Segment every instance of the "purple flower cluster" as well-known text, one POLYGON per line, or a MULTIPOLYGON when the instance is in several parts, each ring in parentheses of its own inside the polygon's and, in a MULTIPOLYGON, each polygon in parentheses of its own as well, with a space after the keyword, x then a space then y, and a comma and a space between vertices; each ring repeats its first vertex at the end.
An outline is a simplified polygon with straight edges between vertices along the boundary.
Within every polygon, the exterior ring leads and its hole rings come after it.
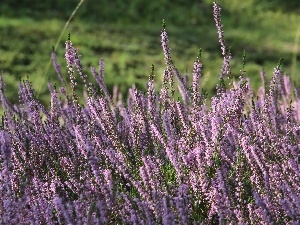
MULTIPOLYGON (((288 75, 283 74, 279 66, 275 68, 269 89, 263 85, 255 94, 248 80, 241 78, 226 88, 220 85, 208 108, 206 96, 199 90, 203 64, 200 55, 194 62, 191 84, 181 75, 172 63, 167 32, 164 25, 161 37, 167 67, 163 75, 162 89, 156 91, 154 81, 154 66, 151 71, 145 95, 134 87, 130 89, 126 102, 117 101, 115 96, 111 96, 104 83, 104 62, 100 59, 99 70, 90 69, 99 87, 89 84, 84 87, 88 91, 84 105, 80 105, 75 91, 77 75, 86 80, 76 49, 70 39, 66 43, 66 57, 71 85, 70 96, 61 74, 61 69, 53 52, 52 57, 55 68, 64 85, 57 90, 50 82, 48 86, 51 93, 51 104, 49 109, 39 103, 29 82, 24 80, 19 86, 19 104, 13 106, 4 95, 4 82, 0 78, 0 100, 5 111, 0 128, 0 224, 184 224, 299 224, 300 217, 300 91, 292 88, 288 75), (175 99, 174 92, 180 92, 182 101, 175 99), (174 87, 175 77, 178 81, 178 88, 174 87)), ((224 59, 222 76, 230 73, 229 60, 230 54, 225 51, 225 44, 220 22, 220 9, 214 3, 214 12, 224 59)))

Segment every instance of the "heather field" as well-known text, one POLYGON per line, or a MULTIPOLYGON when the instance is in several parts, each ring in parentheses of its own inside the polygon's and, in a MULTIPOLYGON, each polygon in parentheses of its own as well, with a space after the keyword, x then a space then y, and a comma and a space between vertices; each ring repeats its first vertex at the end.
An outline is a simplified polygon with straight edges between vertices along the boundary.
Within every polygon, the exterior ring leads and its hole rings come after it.
POLYGON ((49 106, 38 99, 39 91, 34 89, 30 79, 22 79, 18 84, 18 101, 11 101, 7 96, 6 76, 0 76, 0 99, 4 112, 0 126, 0 224, 108 224, 165 224, 287 224, 296 225, 300 222, 300 91, 283 69, 283 58, 278 58, 269 80, 264 70, 259 73, 260 85, 254 89, 247 70, 248 51, 242 52, 237 77, 232 71, 233 54, 227 42, 221 19, 222 12, 220 6, 214 2, 212 12, 216 37, 216 44, 222 57, 221 65, 213 76, 217 84, 215 91, 209 95, 203 87, 205 58, 203 51, 199 50, 192 65, 192 74, 181 73, 174 61, 169 38, 168 25, 163 19, 160 38, 164 68, 161 72, 153 64, 149 69, 147 85, 143 88, 133 82, 126 94, 115 86, 111 92, 106 83, 106 60, 99 59, 96 67, 85 68, 82 53, 70 33, 65 40, 64 61, 60 60, 55 49, 51 53, 51 64, 59 82, 48 80, 49 106))

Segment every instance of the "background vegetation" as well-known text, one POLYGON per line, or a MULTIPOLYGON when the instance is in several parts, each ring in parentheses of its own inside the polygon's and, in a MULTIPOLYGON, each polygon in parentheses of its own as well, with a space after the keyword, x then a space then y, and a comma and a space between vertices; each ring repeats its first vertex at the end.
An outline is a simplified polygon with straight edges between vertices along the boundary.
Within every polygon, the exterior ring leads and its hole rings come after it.
MULTIPOLYGON (((203 51, 204 71, 205 75, 202 81, 202 88, 212 94, 216 84, 222 60, 212 14, 211 0, 182 0, 170 1, 166 0, 156 1, 133 0, 129 1, 119 0, 111 1, 97 0, 85 0, 66 31, 57 49, 57 53, 62 67, 64 67, 64 42, 70 32, 72 40, 79 50, 88 75, 88 70, 91 65, 97 66, 99 58, 104 58, 106 63, 106 82, 111 91, 113 85, 118 85, 123 93, 134 83, 139 83, 141 88, 145 88, 151 64, 155 65, 156 80, 160 81, 164 63, 160 40, 161 22, 163 18, 167 23, 173 58, 178 68, 183 74, 192 72, 192 66, 200 47, 203 51)), ((283 66, 285 70, 297 84, 297 74, 300 68, 299 60, 300 10, 300 1, 272 0, 247 0, 243 1, 233 0, 219 0, 222 7, 222 21, 225 27, 225 38, 231 49, 234 58, 232 62, 232 74, 238 77, 240 73, 243 52, 245 48, 247 55, 247 63, 245 69, 254 87, 258 86, 260 81, 259 72, 263 67, 270 77, 280 58, 284 57, 283 66)), ((46 0, 42 1, 34 0, 14 1, 2 0, 0 10, 0 71, 5 75, 6 93, 12 101, 17 101, 18 81, 28 76, 44 105, 49 103, 47 80, 54 82, 59 81, 52 66, 47 69, 52 48, 61 32, 66 21, 79 1, 75 0, 55 1, 46 0)))

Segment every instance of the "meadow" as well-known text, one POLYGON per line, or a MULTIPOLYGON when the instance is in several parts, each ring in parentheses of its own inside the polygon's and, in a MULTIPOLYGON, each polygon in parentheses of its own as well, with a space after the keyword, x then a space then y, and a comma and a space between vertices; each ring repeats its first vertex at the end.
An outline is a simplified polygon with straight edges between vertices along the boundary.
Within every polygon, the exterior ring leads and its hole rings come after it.
MULTIPOLYGON (((1 37, 0 72, 4 74, 7 86, 7 96, 15 104, 18 100, 15 94, 18 90, 18 82, 28 77, 37 91, 38 99, 45 105, 49 106, 49 100, 50 94, 47 88, 47 81, 59 83, 54 69, 49 65, 52 46, 56 47, 56 53, 64 68, 64 42, 70 32, 73 40, 83 56, 81 59, 87 70, 101 58, 105 59, 106 69, 106 84, 111 95, 115 84, 126 98, 128 88, 135 82, 144 91, 152 63, 157 70, 156 83, 160 85, 164 66, 159 37, 163 18, 168 24, 168 31, 170 36, 174 62, 181 73, 189 74, 198 51, 200 47, 205 64, 203 71, 202 87, 210 97, 215 93, 215 89, 218 82, 215 76, 222 64, 222 57, 217 44, 218 40, 211 11, 212 0, 161 1, 157 2, 146 2, 142 0, 134 0, 124 4, 124 1, 115 1, 109 4, 103 0, 96 1, 86 0, 81 5, 67 28, 62 34, 61 40, 57 43, 57 39, 60 35, 66 22, 79 1, 75 0, 58 1, 38 1, 26 0, 17 3, 7 0, 3 0, 0 9, 0 33, 1 37)), ((300 27, 299 4, 294 1, 275 0, 271 1, 244 0, 242 4, 239 0, 220 0, 223 10, 223 24, 226 31, 226 40, 233 56, 231 63, 231 75, 238 79, 244 49, 247 54, 247 76, 251 78, 253 87, 256 91, 261 83, 259 73, 262 68, 266 71, 267 79, 271 78, 274 66, 280 58, 285 58, 281 65, 297 85, 299 81, 295 73, 300 70, 299 55, 299 43, 300 27)), ((90 82, 95 82, 91 77, 90 82)))
MULTIPOLYGON (((214 1, 212 11, 216 40, 214 44, 219 50, 221 61, 213 76, 215 84, 211 94, 205 87, 207 57, 203 49, 197 49, 190 73, 182 73, 176 63, 167 20, 162 21, 159 35, 162 61, 158 67, 154 63, 149 66, 146 85, 142 87, 133 79, 125 95, 123 90, 110 88, 106 80, 111 79, 105 59, 100 58, 86 70, 84 58, 90 56, 83 53, 76 35, 68 34, 64 44, 63 61, 59 55, 59 49, 51 51, 51 62, 56 78, 46 79, 50 99, 40 100, 40 87, 35 88, 29 77, 18 82, 18 100, 11 100, 7 88, 11 79, 6 75, 0 77, 0 99, 4 112, 0 126, 0 224, 194 224, 298 224, 300 220, 300 90, 284 69, 288 63, 279 57, 274 64, 270 79, 264 69, 257 72, 261 83, 253 85, 251 73, 248 66, 249 54, 246 50, 241 53, 238 66, 234 68, 235 60, 234 53, 228 43, 221 16, 223 11, 214 1)), ((93 43, 86 39, 87 44, 93 43)))

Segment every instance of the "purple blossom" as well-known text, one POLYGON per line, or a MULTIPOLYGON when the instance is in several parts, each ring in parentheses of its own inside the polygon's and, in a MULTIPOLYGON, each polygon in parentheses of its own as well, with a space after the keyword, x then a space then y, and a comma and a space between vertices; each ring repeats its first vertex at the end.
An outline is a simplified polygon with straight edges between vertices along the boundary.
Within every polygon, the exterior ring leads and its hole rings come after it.
MULTIPOLYGON (((266 87, 265 72, 261 73, 262 85, 257 92, 252 90, 249 80, 241 77, 228 88, 226 82, 211 99, 205 99, 200 90, 203 63, 198 57, 194 62, 191 82, 177 70, 172 61, 167 32, 164 26, 161 37, 166 67, 162 75, 162 88, 156 92, 154 81, 154 66, 151 71, 145 95, 134 86, 128 92, 126 102, 121 102, 117 88, 112 97, 105 85, 103 60, 99 60, 99 71, 91 67, 91 72, 102 95, 97 94, 97 87, 86 83, 86 77, 78 51, 69 39, 66 43, 67 72, 70 77, 71 97, 68 86, 61 78, 62 84, 57 91, 50 82, 48 86, 51 96, 49 110, 37 100, 30 82, 24 81, 19 84, 19 102, 14 105, 7 100, 2 76, 0 80, 0 100, 5 111, 0 126, 0 224, 223 224, 297 224, 300 220, 300 168, 299 164, 300 148, 300 105, 299 90, 293 87, 289 77, 276 66, 269 87, 266 87), (83 99, 84 105, 78 104, 76 74, 82 78, 88 93, 83 99)), ((214 2, 214 16, 224 59, 220 78, 230 74, 231 53, 226 49, 220 15, 220 7, 214 2)), ((64 71, 60 67, 53 52, 52 58, 56 72, 62 79, 64 71)))

